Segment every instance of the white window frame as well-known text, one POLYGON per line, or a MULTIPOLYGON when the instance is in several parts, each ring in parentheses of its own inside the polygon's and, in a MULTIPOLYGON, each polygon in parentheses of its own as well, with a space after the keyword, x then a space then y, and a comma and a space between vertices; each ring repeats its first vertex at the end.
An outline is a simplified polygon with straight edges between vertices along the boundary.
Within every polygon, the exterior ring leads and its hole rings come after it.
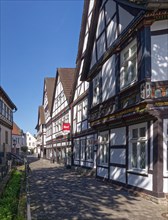
POLYGON ((133 85, 137 80, 137 41, 135 38, 128 46, 121 51, 120 72, 120 90, 124 89, 129 86, 133 85), (131 66, 134 65, 134 62, 131 62, 135 59, 136 60, 135 63, 135 76, 132 76, 131 78, 131 66), (135 50, 132 55, 132 50, 131 50, 135 45, 135 50), (128 57, 126 58, 125 59, 125 54, 128 53, 128 57))
POLYGON ((109 158, 109 131, 103 131, 105 132, 101 132, 99 133, 98 142, 99 142, 98 147, 98 164, 102 166, 108 166, 109 158), (104 140, 105 135, 106 136, 108 137, 107 140, 104 140))
POLYGON ((148 163, 148 136, 147 123, 140 123, 135 125, 129 126, 129 170, 132 171, 142 173, 147 173, 148 163), (140 162, 141 160, 140 149, 141 143, 145 143, 145 168, 141 168, 140 162), (132 155, 133 151, 133 144, 137 144, 137 167, 133 167, 132 162, 133 164, 133 159, 132 155), (141 128, 145 128, 145 135, 144 137, 140 137, 140 130, 141 128), (137 128, 138 133, 137 138, 135 138, 132 136, 133 130, 136 130, 137 128))

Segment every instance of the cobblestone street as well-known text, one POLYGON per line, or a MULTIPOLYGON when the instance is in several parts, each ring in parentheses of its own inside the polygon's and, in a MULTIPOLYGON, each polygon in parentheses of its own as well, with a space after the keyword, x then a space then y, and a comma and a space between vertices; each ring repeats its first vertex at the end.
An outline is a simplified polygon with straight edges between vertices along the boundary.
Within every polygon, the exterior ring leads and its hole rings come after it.
POLYGON ((29 177, 31 216, 33 220, 82 220, 86 219, 105 220, 113 219, 114 220, 143 220, 150 219, 154 220, 165 219, 160 215, 166 212, 168 208, 166 205, 158 205, 139 197, 134 196, 123 190, 115 189, 110 185, 92 177, 81 176, 71 169, 66 169, 60 165, 54 164, 49 161, 43 159, 39 160, 34 159, 34 162, 31 158, 28 160, 32 160, 30 164, 31 170, 29 177))

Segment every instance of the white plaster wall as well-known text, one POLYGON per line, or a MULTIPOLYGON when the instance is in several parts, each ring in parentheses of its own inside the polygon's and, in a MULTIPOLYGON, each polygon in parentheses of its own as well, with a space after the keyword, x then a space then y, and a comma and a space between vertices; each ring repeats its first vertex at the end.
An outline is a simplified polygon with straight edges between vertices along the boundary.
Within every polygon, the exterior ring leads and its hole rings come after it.
POLYGON ((74 160, 74 164, 77 165, 79 165, 79 161, 74 160))
POLYGON ((164 193, 168 193, 168 178, 163 178, 163 191, 164 193))
POLYGON ((97 167, 97 176, 99 176, 104 178, 108 178, 108 168, 101 167, 97 167))
POLYGON ((116 16, 112 19, 114 20, 111 20, 107 28, 107 47, 110 47, 117 37, 117 32, 116 28, 117 30, 116 16))
POLYGON ((114 180, 119 182, 126 183, 126 169, 124 168, 117 167, 111 166, 110 169, 110 179, 114 180))
POLYGON ((116 89, 115 80, 115 57, 114 55, 108 59, 105 63, 102 68, 102 101, 104 101, 115 95, 115 87, 116 89))
POLYGON ((151 59, 152 65, 152 72, 151 81, 163 81, 168 80, 168 43, 168 34, 165 34, 163 35, 152 36, 151 39, 151 53, 152 61, 151 59))
POLYGON ((159 30, 168 29, 168 19, 165 20, 157 21, 153 23, 151 27, 151 31, 155 31, 159 30))
POLYGON ((119 148, 121 149, 116 149, 112 148, 114 149, 110 149, 110 162, 113 163, 122 164, 126 164, 126 150, 124 149, 119 148))
POLYGON ((148 174, 148 176, 143 176, 131 174, 128 174, 128 184, 134 186, 145 189, 151 191, 152 191, 153 187, 153 176, 152 174, 148 174))
POLYGON ((105 39, 105 34, 104 32, 98 40, 97 42, 97 46, 98 50, 97 48, 97 53, 98 61, 102 55, 103 55, 106 50, 105 39))
POLYGON ((110 138, 110 142, 111 140, 110 144, 111 146, 116 145, 126 145, 126 127, 122 127, 120 128, 112 129, 111 131, 110 138))
POLYGON ((93 163, 89 162, 86 162, 86 167, 88 167, 92 168, 93 167, 93 163))
POLYGON ((119 5, 119 17, 120 25, 119 25, 121 33, 123 30, 124 30, 133 19, 134 17, 127 11, 121 7, 119 5))
POLYGON ((85 165, 85 162, 84 161, 80 161, 80 165, 83 166, 85 165))

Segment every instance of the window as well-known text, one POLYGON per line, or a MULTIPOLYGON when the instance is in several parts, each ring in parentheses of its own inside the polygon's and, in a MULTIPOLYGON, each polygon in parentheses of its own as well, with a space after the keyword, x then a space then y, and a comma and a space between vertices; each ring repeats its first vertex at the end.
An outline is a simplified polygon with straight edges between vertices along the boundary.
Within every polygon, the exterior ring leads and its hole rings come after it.
POLYGON ((130 85, 136 81, 137 79, 137 43, 135 39, 134 41, 129 44, 122 52, 121 50, 121 55, 120 72, 120 89, 122 89, 130 85))
POLYGON ((74 159, 79 159, 79 140, 74 140, 74 159))
POLYGON ((5 143, 8 144, 8 131, 5 131, 5 143))
POLYGON ((85 158, 85 146, 86 140, 85 139, 81 139, 81 159, 84 160, 85 158))
POLYGON ((141 171, 147 170, 147 128, 146 123, 142 123, 144 124, 139 124, 134 126, 130 126, 130 132, 129 137, 130 143, 130 155, 129 168, 134 170, 141 171))
POLYGON ((99 148, 98 152, 99 160, 98 160, 100 165, 108 165, 109 155, 109 132, 107 131, 103 132, 101 132, 99 138, 99 148))
POLYGON ((93 80, 93 106, 94 106, 98 104, 99 104, 100 100, 100 72, 93 80))
POLYGON ((87 138, 86 153, 86 160, 93 160, 93 146, 94 140, 92 136, 91 138, 87 138))

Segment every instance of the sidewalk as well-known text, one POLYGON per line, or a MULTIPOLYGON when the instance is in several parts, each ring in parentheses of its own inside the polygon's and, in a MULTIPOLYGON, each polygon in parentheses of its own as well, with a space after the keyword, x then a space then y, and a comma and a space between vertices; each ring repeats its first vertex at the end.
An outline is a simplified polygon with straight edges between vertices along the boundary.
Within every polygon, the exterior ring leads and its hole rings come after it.
POLYGON ((94 220, 146 220, 150 219, 155 220, 167 219, 162 217, 162 213, 166 213, 168 210, 167 206, 155 204, 140 197, 136 197, 123 190, 117 190, 112 187, 112 185, 104 183, 94 178, 87 177, 78 175, 74 170, 66 169, 60 165, 54 164, 47 160, 42 159, 30 163, 30 166, 32 171, 29 176, 30 190, 30 203, 32 220, 94 220))

